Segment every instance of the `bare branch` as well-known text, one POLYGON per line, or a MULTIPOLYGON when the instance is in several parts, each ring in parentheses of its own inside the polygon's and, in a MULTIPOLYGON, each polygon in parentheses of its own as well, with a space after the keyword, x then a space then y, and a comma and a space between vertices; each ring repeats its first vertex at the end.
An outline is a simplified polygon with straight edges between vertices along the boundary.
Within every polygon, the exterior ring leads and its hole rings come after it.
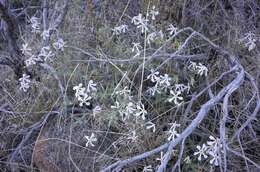
POLYGON ((168 162, 171 158, 172 149, 183 139, 189 136, 195 128, 199 125, 206 115, 209 110, 218 102, 231 90, 234 90, 232 89, 237 88, 237 85, 240 85, 243 80, 244 76, 244 71, 242 68, 240 72, 237 76, 231 83, 226 86, 214 97, 208 101, 208 102, 201 106, 201 108, 197 116, 187 128, 182 132, 178 138, 172 141, 171 142, 165 155, 164 161, 163 161, 158 170, 158 172, 163 172, 166 168, 166 166, 168 162))
POLYGON ((24 64, 23 57, 19 48, 17 44, 18 26, 17 22, 12 14, 9 9, 5 6, 3 2, 0 2, 0 13, 4 22, 4 26, 3 31, 5 38, 7 41, 8 50, 11 57, 10 59, 1 60, 3 64, 8 65, 13 69, 15 73, 18 77, 22 75, 24 68, 24 64))

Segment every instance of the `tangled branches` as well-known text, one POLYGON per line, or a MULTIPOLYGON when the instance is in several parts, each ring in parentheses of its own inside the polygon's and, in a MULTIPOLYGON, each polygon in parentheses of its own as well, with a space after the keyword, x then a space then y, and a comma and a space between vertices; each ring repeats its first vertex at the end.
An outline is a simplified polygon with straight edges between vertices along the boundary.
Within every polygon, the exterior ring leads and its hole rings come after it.
POLYGON ((1 26, 2 39, 0 64, 7 66, 13 70, 1 73, 0 94, 4 96, 0 98, 0 126, 2 139, 0 143, 0 163, 6 171, 31 170, 62 170, 116 172, 124 170, 149 172, 154 171, 237 171, 238 168, 247 171, 260 170, 259 147, 259 123, 257 123, 260 105, 258 60, 260 36, 256 30, 259 16, 256 12, 260 4, 252 0, 243 3, 239 0, 233 2, 211 1, 193 1, 189 0, 172 2, 168 1, 116 1, 74 1, 64 0, 21 3, 23 8, 17 9, 6 1, 0 0, 1 26), (12 72, 21 79, 10 77, 12 72))

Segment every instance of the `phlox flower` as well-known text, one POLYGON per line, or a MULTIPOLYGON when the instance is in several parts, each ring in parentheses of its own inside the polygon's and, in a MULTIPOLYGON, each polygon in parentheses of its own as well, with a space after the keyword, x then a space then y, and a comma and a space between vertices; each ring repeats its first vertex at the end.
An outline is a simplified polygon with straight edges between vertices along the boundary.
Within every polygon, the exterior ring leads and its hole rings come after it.
POLYGON ((194 152, 194 155, 198 155, 198 160, 201 161, 202 159, 202 155, 204 158, 205 159, 209 156, 205 153, 207 153, 208 148, 204 143, 202 146, 198 145, 195 147, 199 150, 196 152, 194 152))
POLYGON ((170 93, 172 97, 168 98, 168 100, 171 104, 172 100, 176 105, 180 105, 182 103, 183 97, 181 96, 181 92, 176 92, 172 90, 170 90, 170 93))
POLYGON ((29 85, 31 81, 30 82, 30 78, 29 80, 30 76, 26 74, 23 74, 21 78, 19 78, 20 86, 20 90, 24 90, 22 91, 27 92, 28 88, 29 90, 30 85, 29 85))
POLYGON ((96 145, 92 142, 97 142, 97 139, 94 133, 90 133, 92 134, 89 136, 85 136, 86 141, 87 139, 86 146, 87 147, 92 146, 93 147, 96 145))

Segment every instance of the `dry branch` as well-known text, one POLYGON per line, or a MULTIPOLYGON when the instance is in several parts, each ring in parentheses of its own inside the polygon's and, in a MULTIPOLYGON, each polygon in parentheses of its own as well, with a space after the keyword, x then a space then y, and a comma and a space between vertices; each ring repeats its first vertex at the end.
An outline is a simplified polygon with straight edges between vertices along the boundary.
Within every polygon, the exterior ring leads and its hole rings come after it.
POLYGON ((18 24, 15 18, 11 12, 7 7, 8 5, 2 2, 4 2, 5 1, 0 1, 0 14, 2 19, 4 23, 4 27, 2 28, 3 32, 3 34, 7 42, 7 45, 9 53, 11 58, 1 59, 0 60, 0 64, 10 66, 14 71, 17 77, 23 76, 22 75, 23 71, 25 70, 24 66, 25 66, 23 57, 17 43, 18 35, 18 24))

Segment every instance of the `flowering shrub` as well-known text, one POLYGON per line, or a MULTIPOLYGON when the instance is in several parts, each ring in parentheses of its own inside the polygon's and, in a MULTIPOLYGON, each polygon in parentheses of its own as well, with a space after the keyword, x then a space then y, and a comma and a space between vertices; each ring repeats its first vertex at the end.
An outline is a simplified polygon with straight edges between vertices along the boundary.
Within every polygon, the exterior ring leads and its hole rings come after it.
MULTIPOLYGON (((116 8, 125 1, 119 1, 109 11, 108 6, 98 7, 98 3, 104 4, 105 2, 94 2, 93 8, 89 5, 76 11, 80 3, 60 0, 54 2, 43 0, 39 11, 22 13, 28 21, 22 29, 30 31, 21 34, 21 39, 17 37, 17 56, 21 58, 20 70, 15 70, 18 75, 18 85, 10 84, 7 79, 2 85, 4 96, 12 106, 0 105, 0 111, 9 115, 3 126, 5 130, 19 133, 6 150, 10 150, 10 154, 6 155, 8 164, 24 163, 26 167, 34 164, 42 171, 50 171, 37 162, 46 162, 48 167, 61 167, 57 171, 63 171, 67 169, 74 171, 141 171, 146 172, 161 171, 235 171, 237 164, 241 165, 245 171, 251 171, 255 168, 259 169, 259 160, 248 151, 248 143, 257 141, 258 131, 255 123, 259 109, 259 92, 256 78, 250 73, 257 65, 244 67, 238 54, 242 52, 255 58, 258 51, 258 37, 257 32, 242 30, 245 35, 239 36, 240 30, 228 31, 230 40, 226 41, 227 35, 213 35, 221 32, 218 27, 207 30, 208 25, 202 24, 199 28, 195 25, 201 20, 190 21, 202 14, 201 10, 207 12, 211 4, 193 11, 187 11, 187 4, 180 2, 174 2, 175 5, 181 3, 182 15, 195 15, 178 21, 174 15, 165 13, 162 5, 155 5, 152 1, 145 5, 128 1, 122 12, 116 8), (30 153, 25 151, 31 151, 31 157, 22 157, 30 153), (68 4, 76 6, 68 9, 68 4), (14 87, 18 90, 12 95, 14 87), (32 137, 37 132, 37 138, 32 137), (135 9, 135 5, 142 8, 135 9), (237 45, 238 41, 242 46, 237 45)), ((197 8, 200 3, 194 1, 189 9, 197 8)), ((216 15, 227 6, 222 7, 215 11, 216 15)), ((230 22, 222 27, 225 28, 234 23, 230 22)), ((15 66, 15 61, 11 61, 11 67, 15 66)), ((19 171, 17 168, 10 171, 19 171)))

